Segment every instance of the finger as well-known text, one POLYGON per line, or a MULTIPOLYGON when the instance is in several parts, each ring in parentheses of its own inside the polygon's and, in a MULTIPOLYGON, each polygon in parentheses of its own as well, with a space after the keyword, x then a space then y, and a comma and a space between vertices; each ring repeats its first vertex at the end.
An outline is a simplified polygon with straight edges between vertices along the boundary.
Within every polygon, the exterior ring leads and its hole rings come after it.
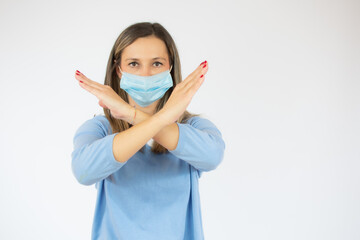
POLYGON ((78 71, 77 71, 75 75, 75 78, 80 81, 82 81, 86 84, 95 88, 98 88, 99 90, 105 85, 95 82, 97 81, 94 81, 88 78, 82 73, 78 71))
POLYGON ((193 87, 189 89, 187 93, 190 98, 192 99, 193 97, 197 92, 202 85, 204 81, 204 78, 201 78, 197 83, 192 86, 193 87))
POLYGON ((205 65, 203 65, 202 70, 199 74, 194 76, 194 77, 191 81, 187 82, 183 88, 186 92, 187 91, 200 81, 202 81, 204 80, 200 78, 204 78, 206 73, 207 73, 208 69, 208 64, 205 65))
POLYGON ((195 79, 196 76, 200 76, 202 74, 200 74, 203 68, 204 64, 204 62, 200 64, 186 79, 182 81, 183 83, 183 85, 185 85, 192 80, 195 79))
POLYGON ((100 97, 101 91, 98 89, 86 84, 79 81, 79 85, 86 90, 94 95, 98 98, 100 97))
POLYGON ((81 73, 77 73, 75 76, 76 79, 80 81, 84 81, 82 82, 88 85, 94 87, 92 88, 96 88, 100 90, 101 89, 103 85, 91 80, 81 73))
POLYGON ((187 85, 185 91, 190 92, 193 96, 198 89, 199 89, 203 82, 205 78, 205 76, 204 75, 200 75, 202 76, 197 79, 197 80, 192 82, 187 85))
POLYGON ((198 81, 201 76, 206 74, 208 69, 208 64, 209 63, 205 62, 204 63, 200 65, 201 69, 199 72, 197 68, 195 72, 194 70, 194 74, 191 79, 187 79, 189 80, 185 82, 183 88, 186 90, 188 90, 192 85, 198 81))

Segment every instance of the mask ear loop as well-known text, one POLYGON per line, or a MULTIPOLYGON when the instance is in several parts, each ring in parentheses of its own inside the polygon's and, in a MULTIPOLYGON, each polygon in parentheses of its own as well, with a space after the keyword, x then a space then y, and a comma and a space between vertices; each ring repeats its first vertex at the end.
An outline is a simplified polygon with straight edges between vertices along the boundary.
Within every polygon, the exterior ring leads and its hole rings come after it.
POLYGON ((118 66, 121 73, 123 74, 122 70, 121 70, 120 66, 118 66))
POLYGON ((173 66, 172 65, 169 71, 170 73, 171 71, 171 70, 173 66))
MULTIPOLYGON (((121 66, 118 66, 121 73, 123 73, 120 67, 121 66)), ((114 61, 115 65, 117 62, 115 59, 114 61)))

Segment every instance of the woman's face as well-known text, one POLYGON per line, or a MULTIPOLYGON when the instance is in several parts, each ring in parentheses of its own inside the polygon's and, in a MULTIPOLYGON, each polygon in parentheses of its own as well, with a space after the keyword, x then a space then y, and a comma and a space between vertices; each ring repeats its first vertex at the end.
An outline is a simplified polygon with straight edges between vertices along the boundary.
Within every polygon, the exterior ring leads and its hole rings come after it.
MULTIPOLYGON (((130 45, 125 48, 122 53, 120 65, 121 71, 126 72, 132 74, 143 76, 149 76, 157 74, 170 69, 170 67, 167 50, 165 43, 160 39, 154 36, 148 36, 150 37, 139 38, 130 45)), ((148 106, 143 108, 136 104, 134 100, 128 94, 130 105, 134 106, 135 104, 138 109, 143 110, 148 113, 152 114, 157 104, 160 99, 154 102, 148 106)), ((121 73, 117 67, 116 71, 120 79, 121 77, 121 73)))

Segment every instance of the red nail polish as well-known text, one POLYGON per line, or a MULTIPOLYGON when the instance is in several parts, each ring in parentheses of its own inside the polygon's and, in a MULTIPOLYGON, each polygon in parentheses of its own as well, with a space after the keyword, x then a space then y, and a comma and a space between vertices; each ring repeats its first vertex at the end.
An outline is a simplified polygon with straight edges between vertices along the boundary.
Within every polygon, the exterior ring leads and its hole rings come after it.
POLYGON ((77 69, 76 72, 79 72, 77 69))
POLYGON ((76 75, 81 75, 78 73, 76 73, 76 75))
POLYGON ((83 83, 83 81, 79 81, 82 83, 83 83))
POLYGON ((206 59, 205 62, 206 63, 207 63, 206 59))
POLYGON ((202 78, 204 76, 202 75, 199 77, 202 78))
POLYGON ((204 64, 203 68, 204 68, 208 65, 204 64))

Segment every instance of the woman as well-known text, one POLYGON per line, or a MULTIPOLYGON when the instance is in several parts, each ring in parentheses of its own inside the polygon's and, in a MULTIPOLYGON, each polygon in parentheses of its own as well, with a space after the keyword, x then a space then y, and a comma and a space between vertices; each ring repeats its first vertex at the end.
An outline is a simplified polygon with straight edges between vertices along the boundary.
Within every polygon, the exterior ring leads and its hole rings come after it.
POLYGON ((72 154, 72 171, 78 182, 84 185, 95 185, 97 192, 97 199, 92 229, 92 239, 167 239, 204 239, 198 185, 198 179, 203 172, 215 169, 222 161, 225 145, 220 132, 212 122, 197 115, 191 114, 185 110, 192 98, 203 82, 209 65, 206 61, 200 64, 187 78, 182 81, 180 63, 177 48, 171 36, 163 26, 157 23, 142 22, 131 25, 120 34, 113 47, 109 57, 104 85, 89 79, 77 70, 75 77, 79 82, 80 86, 97 97, 105 115, 98 115, 86 121, 78 128, 73 139, 74 147, 72 154))

